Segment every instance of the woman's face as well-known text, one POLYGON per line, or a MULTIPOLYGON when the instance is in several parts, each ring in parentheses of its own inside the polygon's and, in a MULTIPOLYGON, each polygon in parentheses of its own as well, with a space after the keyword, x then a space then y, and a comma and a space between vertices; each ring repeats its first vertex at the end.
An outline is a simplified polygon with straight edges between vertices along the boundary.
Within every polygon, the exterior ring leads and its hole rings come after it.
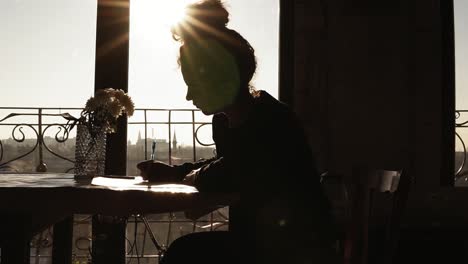
POLYGON ((193 104, 205 114, 210 115, 220 112, 233 103, 239 91, 240 85, 240 80, 239 73, 235 59, 224 47, 214 40, 206 40, 191 44, 184 44, 181 50, 181 54, 180 58, 182 74, 187 87, 187 92, 186 99, 193 102, 193 104))

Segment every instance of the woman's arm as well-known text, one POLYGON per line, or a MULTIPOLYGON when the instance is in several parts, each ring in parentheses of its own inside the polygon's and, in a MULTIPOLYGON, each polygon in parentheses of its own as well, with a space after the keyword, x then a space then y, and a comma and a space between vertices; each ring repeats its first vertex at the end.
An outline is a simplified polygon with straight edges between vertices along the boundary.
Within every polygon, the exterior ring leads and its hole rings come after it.
POLYGON ((216 159, 214 158, 206 160, 201 160, 197 162, 193 163, 186 163, 179 165, 170 165, 166 163, 152 160, 148 160, 138 163, 137 167, 140 171, 143 178, 147 179, 151 182, 181 182, 187 174, 211 162, 216 159))
POLYGON ((207 159, 200 159, 199 161, 195 162, 189 162, 178 165, 173 165, 173 167, 180 171, 180 173, 184 174, 185 175, 189 174, 192 171, 201 168, 201 167, 210 163, 216 160, 218 158, 214 157, 213 158, 207 159))

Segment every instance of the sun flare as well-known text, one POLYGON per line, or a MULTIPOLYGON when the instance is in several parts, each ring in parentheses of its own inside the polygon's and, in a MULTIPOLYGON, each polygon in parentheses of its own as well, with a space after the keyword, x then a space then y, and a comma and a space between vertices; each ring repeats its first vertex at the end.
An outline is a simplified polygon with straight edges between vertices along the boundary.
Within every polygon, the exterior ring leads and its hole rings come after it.
POLYGON ((163 34, 170 33, 169 28, 174 25, 183 20, 186 14, 186 6, 191 3, 195 2, 195 0, 172 0, 168 1, 150 0, 140 0, 138 1, 133 1, 130 7, 130 14, 133 34, 134 33, 141 35, 148 35, 149 30, 156 36, 160 37, 163 34))
POLYGON ((161 11, 157 12, 160 17, 159 20, 163 22, 164 24, 168 26, 172 26, 183 20, 186 14, 185 11, 185 7, 190 3, 195 2, 192 0, 171 0, 173 1, 168 1, 155 8, 159 8, 160 10, 161 11))
POLYGON ((180 0, 176 1, 171 1, 171 2, 167 4, 167 9, 166 18, 170 25, 173 25, 181 21, 185 18, 186 13, 185 12, 185 8, 189 3, 194 1, 186 0, 180 0))

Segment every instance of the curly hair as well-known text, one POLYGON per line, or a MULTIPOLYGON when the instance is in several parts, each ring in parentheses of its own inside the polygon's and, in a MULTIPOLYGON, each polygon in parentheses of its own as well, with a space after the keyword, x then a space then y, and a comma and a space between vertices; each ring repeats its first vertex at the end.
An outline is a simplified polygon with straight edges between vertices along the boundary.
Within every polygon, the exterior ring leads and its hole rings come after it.
MULTIPOLYGON (((216 40, 229 52, 234 56, 240 73, 240 84, 251 88, 249 84, 256 70, 257 64, 254 49, 246 39, 236 31, 228 28, 227 24, 229 21, 229 14, 221 0, 204 0, 191 4, 186 7, 186 14, 185 19, 171 28, 172 35, 175 40, 184 43, 196 42, 208 38, 216 40)), ((183 53, 183 45, 179 51, 183 53)))

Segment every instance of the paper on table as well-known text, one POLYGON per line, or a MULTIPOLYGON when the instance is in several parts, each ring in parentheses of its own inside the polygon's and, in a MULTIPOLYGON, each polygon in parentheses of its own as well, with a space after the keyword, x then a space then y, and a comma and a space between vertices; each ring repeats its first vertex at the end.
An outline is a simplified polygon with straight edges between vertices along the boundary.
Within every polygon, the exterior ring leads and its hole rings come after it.
POLYGON ((91 183, 93 185, 105 186, 110 187, 130 187, 136 184, 142 183, 144 181, 142 177, 141 176, 131 177, 104 177, 98 176, 100 177, 94 177, 91 183))

